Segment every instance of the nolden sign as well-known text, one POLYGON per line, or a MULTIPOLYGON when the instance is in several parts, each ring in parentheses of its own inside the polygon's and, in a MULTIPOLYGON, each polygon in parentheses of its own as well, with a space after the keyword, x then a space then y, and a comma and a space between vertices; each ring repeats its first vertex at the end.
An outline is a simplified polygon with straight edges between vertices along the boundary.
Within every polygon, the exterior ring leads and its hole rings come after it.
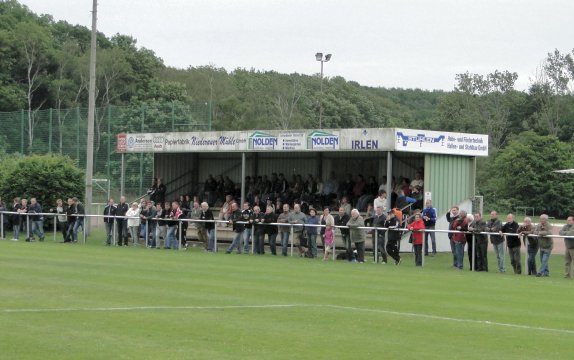
POLYGON ((330 133, 322 131, 313 131, 308 135, 307 142, 307 149, 311 149, 315 150, 319 149, 328 150, 338 150, 340 142, 339 134, 330 133))
POLYGON ((267 133, 261 132, 254 132, 249 138, 249 149, 256 150, 274 150, 278 145, 278 137, 267 133))

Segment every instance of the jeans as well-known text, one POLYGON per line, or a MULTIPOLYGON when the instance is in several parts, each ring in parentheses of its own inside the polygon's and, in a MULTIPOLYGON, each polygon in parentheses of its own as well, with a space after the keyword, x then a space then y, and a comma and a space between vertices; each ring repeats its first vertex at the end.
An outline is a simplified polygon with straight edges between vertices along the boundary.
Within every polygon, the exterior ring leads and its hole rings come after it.
POLYGON ((244 244, 243 249, 244 253, 250 254, 250 246, 249 246, 251 238, 252 238, 253 234, 253 228, 247 228, 244 230, 243 241, 244 244))
POLYGON ((451 239, 449 239, 450 241, 451 252, 453 257, 453 267, 457 267, 457 260, 456 253, 455 242, 451 239))
MULTIPOLYGON (((316 241, 317 237, 317 233, 315 232, 313 233, 309 232, 308 235, 308 245, 310 252, 310 254, 312 258, 316 258, 317 256, 317 243, 316 241)), ((311 229, 311 231, 316 230, 316 227, 315 229, 311 229)))
POLYGON ((84 218, 82 217, 78 217, 75 222, 73 227, 72 234, 72 238, 74 242, 77 242, 77 234, 79 227, 82 227, 82 231, 86 232, 85 231, 84 226, 84 218))
POLYGON ((21 228, 21 224, 18 223, 13 225, 13 234, 12 238, 15 239, 19 239, 19 236, 21 228))
POLYGON ((32 221, 31 222, 31 228, 30 237, 33 237, 34 233, 35 234, 40 238, 40 242, 44 240, 43 225, 43 220, 34 220, 32 221))
POLYGON ((177 250, 179 247, 179 242, 176 234, 179 226, 175 225, 173 226, 169 226, 167 232, 165 244, 165 248, 177 250))
POLYGON ((385 239, 386 233, 382 232, 379 232, 377 236, 376 245, 375 242, 375 233, 373 233, 372 244, 374 250, 373 253, 373 261, 382 259, 381 261, 385 263, 387 262, 387 255, 385 247, 385 239), (380 252, 380 259, 376 257, 380 252))
POLYGON ((538 273, 542 275, 543 276, 549 276, 549 272, 548 263, 551 252, 551 249, 540 249, 540 258, 541 264, 540 269, 538 273))
MULTIPOLYGON (((436 254, 436 241, 435 232, 425 232, 425 255, 428 255, 429 251, 428 242, 429 235, 431 239, 432 253, 432 254, 436 254)), ((435 226, 430 226, 425 229, 429 230, 435 230, 435 226)))
POLYGON ((243 231, 236 233, 230 246, 227 250, 227 253, 231 253, 236 247, 238 253, 241 254, 241 240, 243 236, 243 231))
POLYGON ((497 257, 498 266, 499 272, 504 273, 505 271, 505 245, 503 241, 502 243, 498 244, 493 244, 493 247, 497 257))
POLYGON ((276 255, 276 241, 277 233, 273 233, 275 234, 268 234, 268 239, 270 247, 271 253, 274 255, 276 255))
POLYGON ((537 274, 536 265, 536 255, 538 252, 538 247, 535 247, 528 245, 527 252, 528 253, 527 264, 528 275, 535 275, 537 274))
POLYGON ((461 270, 463 269, 464 253, 465 242, 460 242, 456 241, 458 242, 454 242, 455 251, 456 263, 456 267, 461 270))
POLYGON ((207 250, 210 251, 215 251, 215 230, 213 229, 209 229, 208 231, 207 229, 208 239, 208 245, 207 250))
POLYGON ((154 222, 148 221, 145 226, 145 234, 147 238, 146 246, 151 247, 156 247, 155 236, 155 234, 156 222, 154 222))
POLYGON ((282 254, 283 256, 287 256, 289 243, 289 239, 290 233, 288 232, 281 232, 281 240, 282 254))
POLYGON ((166 237, 167 231, 167 226, 165 225, 156 225, 156 230, 154 234, 154 242, 156 246, 156 248, 160 248, 160 242, 161 244, 160 238, 164 238, 164 245, 167 246, 167 235, 166 237))
POLYGON ((113 238, 112 231, 113 233, 114 224, 113 220, 109 222, 105 222, 106 240, 106 245, 111 245, 112 241, 112 236, 113 238))

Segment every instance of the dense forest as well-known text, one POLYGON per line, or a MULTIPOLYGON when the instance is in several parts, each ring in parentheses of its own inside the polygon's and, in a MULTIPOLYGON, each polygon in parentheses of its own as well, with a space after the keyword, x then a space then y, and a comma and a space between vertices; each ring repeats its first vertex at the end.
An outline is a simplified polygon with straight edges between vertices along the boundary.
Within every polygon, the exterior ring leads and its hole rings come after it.
MULTIPOLYGON (((541 64, 527 91, 515 90, 517 73, 504 69, 485 74, 463 73, 455 75, 453 91, 366 87, 340 77, 325 78, 321 96, 319 75, 288 74, 252 69, 237 69, 230 71, 210 65, 180 69, 167 66, 152 50, 138 46, 135 38, 119 34, 109 37, 100 33, 97 42, 97 107, 151 104, 211 104, 212 127, 217 130, 318 128, 320 100, 323 107, 323 128, 381 127, 400 127, 490 134, 491 157, 478 160, 477 192, 485 197, 486 204, 510 211, 518 206, 528 206, 560 216, 574 210, 574 177, 552 173, 556 168, 573 168, 574 96, 574 52, 566 53, 550 49, 548 54, 541 54, 541 64)), ((49 15, 38 15, 14 0, 0 0, 0 112, 27 110, 29 127, 35 125, 34 111, 51 108, 61 109, 87 106, 88 67, 90 32, 86 27, 55 20, 49 15)), ((0 132, 0 152, 4 140, 0 132)))

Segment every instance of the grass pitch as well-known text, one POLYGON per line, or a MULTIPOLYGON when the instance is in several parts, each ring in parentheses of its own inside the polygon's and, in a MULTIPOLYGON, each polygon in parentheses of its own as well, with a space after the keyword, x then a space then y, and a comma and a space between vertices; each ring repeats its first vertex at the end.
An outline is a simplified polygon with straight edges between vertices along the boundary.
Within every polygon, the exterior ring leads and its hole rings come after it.
MULTIPOLYGON (((155 250, 129 247, 113 248, 102 246, 103 237, 96 232, 86 245, 0 241, 0 359, 395 359, 571 359, 574 353, 574 282, 562 278, 563 256, 555 253, 551 258, 551 278, 541 278, 493 273, 475 273, 450 269, 451 254, 428 258, 425 269, 415 268, 411 254, 404 255, 403 265, 357 264, 284 257, 204 253, 196 248, 186 251, 155 250)), ((489 254, 491 268, 495 265, 494 254, 489 254)))

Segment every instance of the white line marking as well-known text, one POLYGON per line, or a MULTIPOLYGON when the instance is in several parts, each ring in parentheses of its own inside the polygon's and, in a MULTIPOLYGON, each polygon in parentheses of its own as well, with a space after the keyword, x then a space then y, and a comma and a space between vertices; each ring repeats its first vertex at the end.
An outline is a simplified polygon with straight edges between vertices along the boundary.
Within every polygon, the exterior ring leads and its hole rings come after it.
POLYGON ((44 309, 40 308, 34 309, 2 309, 2 313, 27 313, 50 312, 110 312, 133 311, 160 310, 217 310, 221 309, 223 310, 228 309, 277 308, 300 307, 306 305, 292 304, 271 304, 267 305, 249 305, 227 306, 153 306, 131 307, 120 307, 98 308, 48 308, 44 309))
POLYGON ((549 328, 516 324, 496 322, 495 321, 481 320, 465 319, 426 314, 394 311, 388 310, 375 309, 352 307, 326 304, 321 306, 335 309, 379 313, 400 316, 424 318, 428 319, 446 321, 490 325, 523 329, 562 333, 574 335, 574 330, 560 329, 549 328))
POLYGON ((427 314, 419 313, 395 311, 389 310, 364 308, 325 304, 267 304, 263 305, 211 306, 150 306, 132 307, 66 308, 48 308, 44 309, 40 308, 33 309, 29 308, 17 309, 0 309, 0 313, 24 313, 77 312, 109 312, 163 310, 223 310, 246 309, 259 309, 303 308, 316 308, 331 309, 360 312, 367 312, 392 315, 397 316, 420 318, 435 320, 503 327, 559 333, 574 335, 574 330, 560 329, 542 327, 498 322, 494 321, 466 319, 427 314))

